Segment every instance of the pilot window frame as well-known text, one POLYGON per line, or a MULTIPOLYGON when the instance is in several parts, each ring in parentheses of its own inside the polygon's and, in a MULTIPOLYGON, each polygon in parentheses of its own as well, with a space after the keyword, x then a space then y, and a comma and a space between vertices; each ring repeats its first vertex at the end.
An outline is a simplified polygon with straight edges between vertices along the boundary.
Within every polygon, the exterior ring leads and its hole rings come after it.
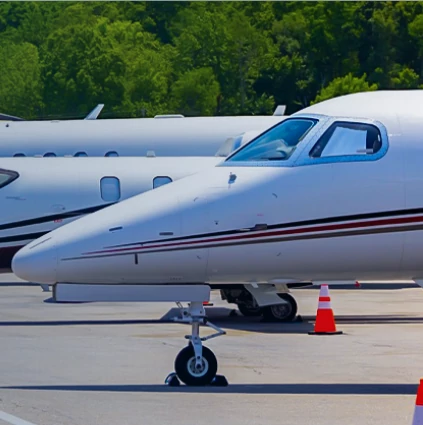
POLYGON ((304 153, 305 154, 296 165, 308 165, 318 163, 358 162, 375 161, 381 159, 386 153, 389 147, 387 132, 385 127, 379 122, 374 120, 341 119, 336 119, 329 123, 327 127, 304 153), (322 156, 312 156, 313 152, 320 143, 326 138, 329 138, 324 142, 324 146, 321 152, 327 147, 335 130, 341 127, 347 128, 360 127, 366 127, 376 131, 380 142, 380 148, 375 152, 359 152, 351 154, 345 154, 322 156))
POLYGON ((293 116, 277 123, 265 131, 260 133, 238 149, 230 154, 219 166, 246 166, 250 167, 256 164, 260 166, 268 166, 272 167, 277 166, 292 166, 303 147, 301 145, 304 139, 308 138, 312 134, 320 128, 325 119, 321 116, 316 116, 313 114, 308 115, 303 115, 293 116), (245 159, 241 160, 235 159, 235 157, 245 151, 248 151, 250 147, 257 142, 260 138, 268 136, 278 128, 283 126, 293 121, 308 121, 311 125, 301 136, 299 141, 294 146, 292 152, 286 159, 280 158, 282 160, 262 159, 245 159))
POLYGON ((171 177, 167 176, 156 176, 153 180, 153 189, 156 189, 160 187, 168 184, 173 182, 173 179, 171 177), (155 181, 159 179, 166 179, 170 180, 166 183, 159 185, 160 186, 155 186, 155 181))
POLYGON ((8 175, 9 177, 8 179, 3 182, 0 182, 0 189, 3 188, 11 183, 16 180, 20 176, 18 172, 12 170, 8 170, 0 168, 0 175, 8 175))
POLYGON ((105 176, 100 179, 100 195, 102 200, 106 202, 117 202, 121 199, 122 195, 121 190, 121 185, 120 180, 118 177, 114 176, 105 176), (114 196, 113 200, 111 199, 105 199, 103 181, 106 179, 111 179, 116 182, 117 182, 118 196, 116 200, 114 196))

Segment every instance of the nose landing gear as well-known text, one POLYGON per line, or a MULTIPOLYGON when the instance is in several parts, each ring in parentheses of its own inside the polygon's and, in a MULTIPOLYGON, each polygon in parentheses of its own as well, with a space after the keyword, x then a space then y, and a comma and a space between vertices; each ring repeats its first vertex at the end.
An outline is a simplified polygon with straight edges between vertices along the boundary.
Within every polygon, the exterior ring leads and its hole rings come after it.
MULTIPOLYGON (((189 345, 180 351, 175 360, 174 364, 176 376, 185 384, 191 386, 202 386, 212 384, 218 376, 216 375, 218 367, 216 356, 210 349, 202 345, 202 342, 226 334, 226 332, 208 321, 203 306, 201 302, 191 302, 188 308, 184 308, 180 303, 176 303, 180 309, 183 317, 173 319, 178 322, 191 324, 191 334, 184 337, 189 340, 189 345), (214 329, 216 333, 201 338, 199 334, 200 325, 205 325, 214 329)), ((219 381, 223 382, 227 380, 220 377, 219 381)))

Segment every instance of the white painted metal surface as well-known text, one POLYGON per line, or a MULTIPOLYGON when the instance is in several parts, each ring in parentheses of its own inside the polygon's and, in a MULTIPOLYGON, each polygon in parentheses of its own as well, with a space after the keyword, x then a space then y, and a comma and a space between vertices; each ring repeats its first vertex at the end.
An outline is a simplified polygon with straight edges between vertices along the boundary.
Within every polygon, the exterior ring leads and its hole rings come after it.
POLYGON ((210 287, 206 285, 165 285, 161 286, 155 285, 93 285, 61 283, 53 286, 53 299, 57 302, 203 302, 210 300, 210 287))

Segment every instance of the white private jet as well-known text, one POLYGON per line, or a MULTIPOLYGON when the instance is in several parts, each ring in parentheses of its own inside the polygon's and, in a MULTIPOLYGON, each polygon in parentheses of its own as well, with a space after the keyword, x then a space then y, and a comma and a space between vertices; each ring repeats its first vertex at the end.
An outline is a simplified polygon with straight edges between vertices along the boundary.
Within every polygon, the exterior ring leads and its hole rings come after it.
POLYGON ((83 120, 47 121, 26 121, 0 122, 0 157, 40 156, 45 157, 68 156, 80 157, 91 156, 111 157, 124 156, 214 156, 226 139, 245 132, 260 130, 261 132, 283 121, 287 117, 282 115, 262 116, 203 117, 190 118, 169 116, 158 116, 154 118, 126 119, 108 119, 96 120, 96 109, 83 120))
POLYGON ((209 384, 216 376, 217 362, 213 353, 203 345, 199 335, 199 324, 208 324, 196 288, 202 288, 204 297, 209 295, 210 285, 242 283, 261 308, 276 308, 288 302, 279 298, 274 285, 304 282, 413 280, 423 284, 423 266, 419 253, 423 248, 423 144, 421 140, 423 132, 423 90, 381 91, 353 94, 322 102, 300 111, 252 140, 215 167, 107 208, 62 227, 27 245, 13 258, 12 269, 21 278, 49 284, 66 283, 72 285, 103 284, 137 284, 146 288, 145 300, 191 301, 188 309, 183 309, 183 321, 192 325, 191 344, 180 352, 175 361, 175 370, 180 380, 191 385, 209 384))

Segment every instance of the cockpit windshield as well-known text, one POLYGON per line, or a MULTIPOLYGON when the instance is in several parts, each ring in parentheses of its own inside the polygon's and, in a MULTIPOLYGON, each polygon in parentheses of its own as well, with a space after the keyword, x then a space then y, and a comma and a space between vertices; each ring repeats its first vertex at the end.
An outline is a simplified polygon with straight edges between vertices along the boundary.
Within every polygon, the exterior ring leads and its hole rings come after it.
POLYGON ((287 160, 293 153, 298 145, 312 128, 318 121, 314 119, 304 118, 294 118, 286 120, 264 133, 253 141, 228 158, 225 162, 238 161, 276 161, 287 160))
POLYGON ((0 169, 0 188, 2 188, 10 183, 19 177, 19 175, 17 172, 8 170, 0 169))

